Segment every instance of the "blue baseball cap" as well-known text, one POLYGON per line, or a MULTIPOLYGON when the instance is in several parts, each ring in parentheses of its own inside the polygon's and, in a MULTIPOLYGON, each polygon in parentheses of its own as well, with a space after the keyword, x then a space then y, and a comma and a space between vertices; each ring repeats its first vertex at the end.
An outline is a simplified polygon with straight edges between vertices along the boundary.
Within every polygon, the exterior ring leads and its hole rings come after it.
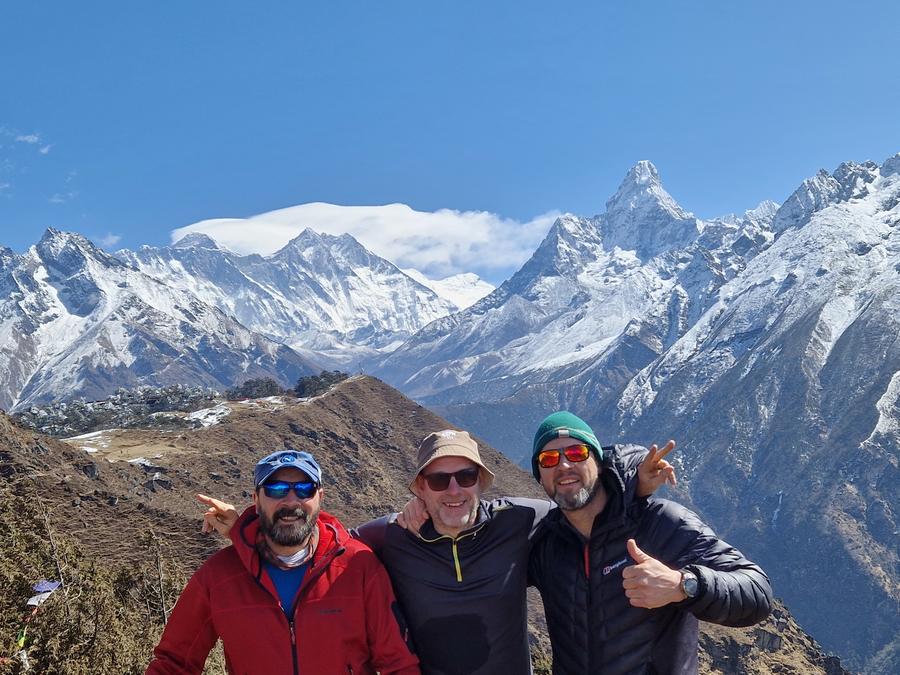
POLYGON ((307 474, 312 481, 321 487, 321 469, 319 465, 310 453, 291 449, 285 449, 273 453, 260 460, 255 466, 255 488, 257 488, 279 469, 286 468, 296 468, 307 474))

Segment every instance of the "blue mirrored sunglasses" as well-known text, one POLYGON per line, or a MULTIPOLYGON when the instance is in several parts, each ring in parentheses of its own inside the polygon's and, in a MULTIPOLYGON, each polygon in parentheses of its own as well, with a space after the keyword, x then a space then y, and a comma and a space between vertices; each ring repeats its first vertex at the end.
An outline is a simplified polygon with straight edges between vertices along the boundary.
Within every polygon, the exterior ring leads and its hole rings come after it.
POLYGON ((262 487, 267 497, 275 499, 280 499, 286 497, 292 488, 299 499, 308 499, 314 495, 318 488, 317 483, 310 481, 292 482, 282 481, 271 481, 263 484, 262 487))

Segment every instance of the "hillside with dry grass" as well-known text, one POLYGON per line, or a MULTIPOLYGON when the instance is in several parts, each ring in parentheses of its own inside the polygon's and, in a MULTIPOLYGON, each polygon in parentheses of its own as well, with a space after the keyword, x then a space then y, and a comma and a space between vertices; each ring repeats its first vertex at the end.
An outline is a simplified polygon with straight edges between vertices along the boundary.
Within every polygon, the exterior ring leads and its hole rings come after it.
MULTIPOLYGON (((254 463, 267 452, 287 445, 313 451, 324 469, 325 508, 352 526, 400 507, 409 497, 406 486, 415 465, 415 446, 426 432, 452 426, 373 377, 355 377, 312 399, 269 399, 220 404, 217 423, 199 430, 116 429, 64 442, 20 428, 0 413, 0 487, 4 508, 0 510, 1 559, 0 575, 0 611, 0 674, 24 673, 17 643, 25 618, 29 584, 40 579, 63 579, 63 586, 35 613, 29 624, 25 650, 34 673, 141 673, 166 615, 189 572, 225 542, 199 534, 201 509, 192 496, 201 491, 242 505, 249 503, 254 463)), ((749 630, 704 626, 701 657, 703 673, 843 673, 837 660, 827 658, 782 607, 766 622, 749 630)), ((482 442, 483 459, 498 477, 490 493, 540 497, 544 495, 531 476, 482 442)), ((549 662, 537 595, 530 595, 537 672, 545 672, 549 662)), ((218 655, 213 656, 206 670, 222 673, 218 655)))

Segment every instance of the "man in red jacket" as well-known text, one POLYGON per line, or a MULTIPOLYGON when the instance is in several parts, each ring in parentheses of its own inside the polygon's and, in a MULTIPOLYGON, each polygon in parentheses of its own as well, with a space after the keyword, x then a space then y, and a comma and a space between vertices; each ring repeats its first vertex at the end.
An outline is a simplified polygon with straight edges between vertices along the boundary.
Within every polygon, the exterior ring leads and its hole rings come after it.
POLYGON ((222 639, 229 672, 244 675, 311 675, 346 674, 419 675, 418 661, 405 640, 406 628, 385 570, 369 547, 351 538, 338 520, 320 509, 323 494, 320 467, 310 453, 283 449, 264 458, 256 465, 254 503, 235 524, 239 534, 228 547, 211 556, 193 576, 178 600, 148 668, 147 675, 200 674, 215 640, 222 639))

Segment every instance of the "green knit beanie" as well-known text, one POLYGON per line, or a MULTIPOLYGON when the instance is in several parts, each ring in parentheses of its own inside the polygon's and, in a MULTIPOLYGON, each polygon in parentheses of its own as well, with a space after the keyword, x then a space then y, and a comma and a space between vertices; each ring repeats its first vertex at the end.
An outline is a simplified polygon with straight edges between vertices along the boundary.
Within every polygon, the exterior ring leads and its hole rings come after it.
POLYGON ((602 447, 592 429, 579 417, 568 411, 558 411, 546 417, 536 431, 533 442, 532 469, 534 477, 540 482, 540 476, 537 456, 546 443, 559 437, 569 437, 586 444, 593 450, 599 464, 603 456, 602 447))

